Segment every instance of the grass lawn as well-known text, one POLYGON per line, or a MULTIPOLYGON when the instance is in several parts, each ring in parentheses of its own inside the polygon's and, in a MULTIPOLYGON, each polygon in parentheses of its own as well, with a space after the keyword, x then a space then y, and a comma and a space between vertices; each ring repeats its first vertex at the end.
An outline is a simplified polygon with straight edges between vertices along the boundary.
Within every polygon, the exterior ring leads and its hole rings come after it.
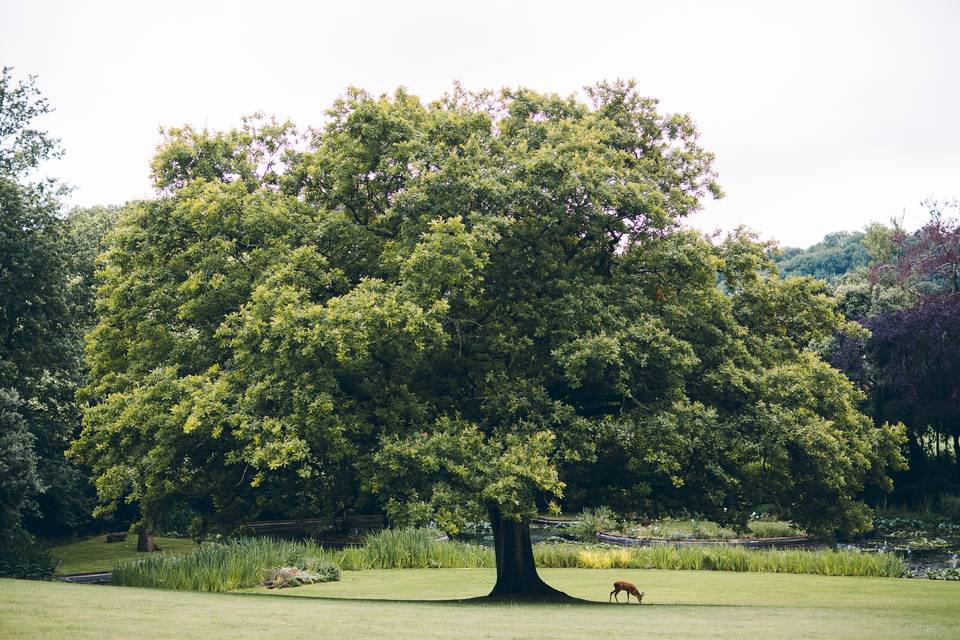
MULTIPOLYGON (((106 544, 105 535, 99 536, 55 547, 54 552, 61 562, 58 571, 60 575, 110 570, 118 561, 140 558, 147 555, 136 551, 137 535, 129 535, 124 542, 106 544)), ((184 553, 196 548, 196 543, 190 539, 158 537, 157 542, 165 553, 184 553)))
POLYGON ((492 569, 424 569, 344 572, 342 582, 271 592, 264 590, 230 594, 208 594, 86 585, 0 580, 0 638, 122 638, 230 638, 299 637, 356 639, 471 638, 573 638, 596 637, 695 638, 951 638, 960 637, 960 583, 874 578, 848 578, 799 575, 680 571, 551 569, 541 571, 548 582, 576 596, 605 603, 614 579, 630 579, 647 593, 644 606, 594 604, 568 605, 437 602, 444 598, 465 598, 484 594, 495 579, 492 569))

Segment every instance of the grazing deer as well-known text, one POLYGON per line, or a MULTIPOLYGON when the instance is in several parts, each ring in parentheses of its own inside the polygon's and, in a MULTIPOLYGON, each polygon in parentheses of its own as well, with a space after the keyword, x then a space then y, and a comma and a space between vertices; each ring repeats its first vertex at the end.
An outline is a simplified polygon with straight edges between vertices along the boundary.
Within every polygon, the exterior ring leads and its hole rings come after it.
POLYGON ((639 604, 642 604, 642 599, 645 593, 646 592, 639 592, 636 586, 629 582, 623 581, 614 582, 614 589, 610 594, 610 598, 616 600, 619 604, 618 594, 622 591, 626 591, 626 603, 629 603, 629 598, 631 594, 635 596, 639 604))

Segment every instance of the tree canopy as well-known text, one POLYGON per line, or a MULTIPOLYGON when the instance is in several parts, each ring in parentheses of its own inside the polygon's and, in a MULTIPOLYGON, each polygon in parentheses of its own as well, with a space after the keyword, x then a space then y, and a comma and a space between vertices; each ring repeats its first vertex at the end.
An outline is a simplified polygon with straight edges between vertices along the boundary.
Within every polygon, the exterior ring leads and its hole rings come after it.
POLYGON ((827 234, 822 241, 806 249, 788 247, 778 251, 775 257, 778 269, 784 277, 808 275, 817 278, 832 281, 841 276, 858 268, 867 266, 871 260, 871 253, 866 239, 867 233, 839 231, 827 234))
POLYGON ((43 161, 60 156, 58 142, 37 127, 35 120, 52 110, 30 77, 15 83, 10 67, 0 71, 0 392, 4 439, 0 452, 0 482, 6 514, 0 524, 0 538, 21 535, 23 526, 36 533, 63 535, 89 520, 93 494, 82 471, 64 458, 64 452, 80 428, 80 412, 73 396, 84 380, 82 334, 92 323, 92 282, 95 260, 104 225, 87 228, 78 223, 88 214, 79 211, 64 217, 59 197, 64 188, 52 179, 34 180, 34 174, 43 161))
POLYGON ((721 196, 708 154, 688 116, 662 114, 629 83, 600 83, 587 90, 588 101, 519 89, 475 94, 459 89, 429 105, 402 90, 380 98, 352 89, 330 109, 326 126, 302 138, 290 123, 252 119, 237 131, 216 132, 170 129, 152 165, 157 197, 127 207, 104 253, 95 327, 87 349, 92 372, 82 433, 72 454, 92 467, 104 514, 126 501, 137 502, 147 523, 179 503, 189 504, 202 528, 266 513, 314 514, 379 503, 396 523, 434 521, 451 531, 484 516, 493 524, 498 564, 497 594, 551 593, 534 571, 527 521, 536 511, 572 495, 613 502, 622 510, 666 511, 683 502, 722 521, 743 524, 752 505, 770 501, 811 531, 856 532, 869 524, 857 494, 868 484, 887 487, 887 470, 900 464, 901 428, 875 425, 858 408, 864 397, 846 378, 806 348, 812 340, 859 328, 844 319, 822 283, 809 278, 779 279, 764 247, 743 231, 716 245, 680 225, 708 196, 721 196))
POLYGON ((960 330, 960 221, 946 214, 959 208, 956 202, 930 202, 931 218, 925 225, 912 234, 895 227, 889 231, 885 248, 864 272, 849 278, 838 290, 844 307, 851 316, 858 317, 870 332, 869 337, 850 337, 838 340, 832 359, 870 394, 872 412, 876 421, 892 420, 901 421, 909 427, 909 453, 911 470, 902 487, 915 497, 932 497, 957 486, 960 455, 960 330), (953 438, 953 467, 947 479, 930 467, 929 458, 939 456, 940 440, 947 442, 953 438), (928 454, 925 441, 934 441, 933 450, 928 454))

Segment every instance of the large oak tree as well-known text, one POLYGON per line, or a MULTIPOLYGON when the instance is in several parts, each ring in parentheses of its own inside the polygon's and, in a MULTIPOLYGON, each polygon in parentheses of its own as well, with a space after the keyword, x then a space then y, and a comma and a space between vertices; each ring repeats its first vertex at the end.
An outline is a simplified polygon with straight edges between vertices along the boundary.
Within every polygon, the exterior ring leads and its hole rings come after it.
POLYGON ((75 455, 94 467, 104 512, 125 500, 139 502, 147 525, 175 504, 186 503, 210 523, 236 521, 257 513, 334 511, 374 495, 397 524, 433 519, 452 532, 471 518, 489 517, 496 542, 497 580, 493 595, 556 595, 535 573, 528 520, 541 507, 561 500, 567 487, 627 508, 665 508, 682 499, 727 521, 741 522, 759 499, 781 500, 788 515, 819 530, 862 529, 865 516, 855 497, 866 482, 884 483, 886 467, 898 463, 898 428, 876 428, 858 410, 859 394, 845 378, 805 349, 809 341, 848 327, 820 285, 809 279, 779 281, 762 247, 741 232, 718 245, 680 227, 706 196, 719 196, 710 154, 701 148, 690 117, 662 114, 629 83, 590 87, 587 102, 524 90, 471 94, 459 90, 429 106, 403 91, 379 98, 352 90, 329 110, 329 122, 300 148, 291 125, 264 121, 227 133, 171 129, 153 164, 158 197, 129 207, 105 255, 98 324, 88 345, 94 380, 87 391, 90 404, 75 455))

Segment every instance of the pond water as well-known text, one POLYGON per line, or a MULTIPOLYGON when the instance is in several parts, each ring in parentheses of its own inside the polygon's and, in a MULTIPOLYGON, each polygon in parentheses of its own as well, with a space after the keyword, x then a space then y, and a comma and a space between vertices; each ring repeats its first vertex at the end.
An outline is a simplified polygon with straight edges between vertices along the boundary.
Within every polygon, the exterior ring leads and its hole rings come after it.
POLYGON ((960 525, 948 522, 933 522, 907 517, 899 517, 887 518, 879 517, 874 520, 875 531, 849 544, 838 545, 842 548, 858 549, 867 552, 892 552, 901 556, 905 561, 912 575, 919 577, 925 577, 928 571, 936 571, 960 568, 960 525))
POLYGON ((915 577, 926 577, 928 571, 933 571, 947 569, 957 569, 960 565, 960 541, 956 540, 946 546, 933 548, 915 548, 910 545, 910 540, 905 540, 900 544, 891 544, 890 540, 870 540, 847 544, 840 544, 837 548, 848 549, 856 549, 866 552, 892 552, 902 557, 907 565, 909 572, 915 577))
MULTIPOLYGON (((531 540, 533 544, 548 542, 567 542, 576 543, 580 540, 570 533, 569 525, 560 524, 543 525, 534 523, 530 525, 530 530, 531 540)), ((458 535, 457 539, 489 547, 493 547, 493 536, 491 531, 484 531, 483 532, 462 534, 458 535)))

